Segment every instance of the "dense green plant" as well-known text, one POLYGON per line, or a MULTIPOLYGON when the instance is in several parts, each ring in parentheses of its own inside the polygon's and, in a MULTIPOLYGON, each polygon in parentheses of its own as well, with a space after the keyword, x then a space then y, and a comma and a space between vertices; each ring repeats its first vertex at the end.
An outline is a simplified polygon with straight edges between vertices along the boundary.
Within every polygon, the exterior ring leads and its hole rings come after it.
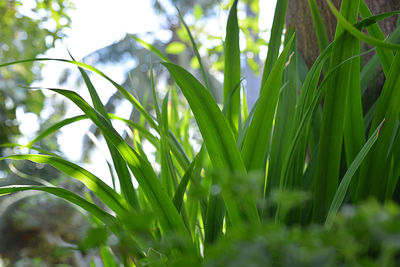
MULTIPOLYGON (((40 153, 10 155, 2 159, 25 160, 49 164, 85 184, 108 208, 103 209, 88 197, 84 198, 62 188, 50 186, 9 186, 0 188, 0 195, 18 191, 37 190, 51 193, 79 206, 91 214, 96 225, 81 248, 99 247, 105 266, 118 265, 114 251, 125 265, 173 266, 208 263, 212 265, 215 245, 224 235, 235 238, 235 233, 240 233, 236 241, 241 242, 243 231, 260 228, 260 238, 269 238, 271 231, 262 234, 264 227, 272 222, 293 225, 309 225, 313 223, 325 223, 327 228, 331 227, 338 210, 344 202, 357 203, 372 196, 382 202, 392 199, 398 182, 400 168, 396 164, 400 156, 399 134, 400 62, 400 46, 384 39, 377 22, 398 12, 372 16, 363 0, 343 0, 340 12, 330 5, 339 22, 335 39, 330 45, 324 42, 324 28, 318 28, 321 54, 310 70, 307 70, 296 50, 296 38, 293 28, 287 28, 282 52, 279 54, 287 0, 278 0, 258 101, 249 113, 241 85, 239 37, 237 14, 238 0, 230 8, 225 39, 224 104, 221 110, 211 95, 208 85, 208 74, 201 61, 195 41, 187 31, 200 64, 203 84, 182 67, 173 63, 150 44, 140 41, 145 46, 159 56, 180 89, 187 102, 182 104, 176 88, 170 88, 159 106, 155 82, 152 70, 150 76, 155 114, 149 113, 131 93, 94 67, 73 60, 57 59, 29 59, 0 65, 0 67, 27 62, 54 60, 76 65, 79 69, 91 96, 93 107, 75 92, 62 89, 48 89, 68 98, 83 111, 83 115, 62 121, 46 131, 26 146, 40 153), (64 126, 83 119, 90 119, 100 129, 106 140, 120 187, 114 189, 85 169, 55 154, 34 147, 34 143, 64 126), (360 58, 371 51, 361 51, 361 41, 373 45, 386 76, 386 83, 372 110, 363 110, 361 79, 368 79, 373 73, 360 71, 360 58), (138 123, 108 114, 85 70, 91 71, 107 79, 141 114, 142 120, 138 123), (113 119, 122 120, 133 128, 133 143, 128 143, 112 126, 113 119), (189 139, 190 119, 193 115, 204 142, 199 150, 195 150, 189 139), (147 141, 154 146, 161 169, 159 174, 143 150, 147 141), (107 241, 110 233, 119 241, 111 245, 107 241), (134 187, 133 178, 138 182, 138 188, 134 187), (361 32, 365 27, 371 35, 361 32), (357 23, 359 14, 363 19, 357 23)), ((317 9, 313 8, 316 27, 320 27, 317 9)), ((399 33, 397 29, 390 38, 395 40, 399 33)), ((309 1, 311 7, 315 6, 315 1, 309 1)))

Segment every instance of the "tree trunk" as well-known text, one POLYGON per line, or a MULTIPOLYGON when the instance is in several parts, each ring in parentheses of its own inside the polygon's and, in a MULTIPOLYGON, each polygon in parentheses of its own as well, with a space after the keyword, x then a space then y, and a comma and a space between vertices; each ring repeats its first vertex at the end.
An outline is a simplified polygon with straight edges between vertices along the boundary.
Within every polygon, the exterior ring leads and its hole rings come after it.
MULTIPOLYGON (((289 0, 286 21, 287 25, 291 24, 295 27, 297 34, 297 43, 299 50, 309 68, 311 66, 319 54, 318 44, 312 19, 308 4, 308 0, 289 0)), ((328 35, 329 41, 332 41, 334 36, 337 22, 336 19, 331 12, 325 0, 316 0, 322 18, 328 35)), ((374 15, 390 11, 396 10, 400 8, 400 0, 366 0, 366 3, 374 15)), ((395 29, 397 22, 397 16, 393 16, 380 22, 380 25, 385 35, 390 34, 395 29)), ((333 2, 338 9, 342 0, 333 0, 333 2)))

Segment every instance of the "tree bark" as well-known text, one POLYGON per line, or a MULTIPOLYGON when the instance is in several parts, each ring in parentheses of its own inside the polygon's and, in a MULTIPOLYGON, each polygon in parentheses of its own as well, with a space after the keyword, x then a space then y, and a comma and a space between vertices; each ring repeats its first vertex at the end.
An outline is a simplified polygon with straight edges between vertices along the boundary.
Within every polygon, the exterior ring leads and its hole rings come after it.
MULTIPOLYGON (((289 0, 286 20, 286 24, 288 25, 292 24, 295 28, 297 35, 297 43, 299 50, 309 68, 311 66, 319 54, 318 44, 312 19, 308 4, 308 0, 289 0)), ((336 19, 330 10, 325 0, 316 0, 322 18, 326 29, 329 41, 333 40, 337 23, 336 19)), ((400 0, 366 0, 366 3, 374 15, 399 9, 400 7, 400 0)), ((379 23, 385 35, 389 34, 396 28, 397 20, 397 16, 393 16, 384 20, 379 23)), ((340 7, 341 0, 332 0, 336 7, 340 7)))

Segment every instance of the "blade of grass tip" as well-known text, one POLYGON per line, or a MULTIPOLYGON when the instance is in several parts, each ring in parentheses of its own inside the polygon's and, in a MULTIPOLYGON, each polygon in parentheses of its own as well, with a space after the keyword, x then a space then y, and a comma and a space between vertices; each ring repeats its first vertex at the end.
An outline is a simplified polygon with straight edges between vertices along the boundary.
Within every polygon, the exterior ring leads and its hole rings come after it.
MULTIPOLYGON (((320 223, 324 220, 337 188, 339 180, 339 172, 341 156, 345 117, 351 74, 351 61, 346 64, 343 64, 333 75, 333 77, 329 80, 324 103, 323 111, 322 124, 320 134, 317 173, 315 177, 314 190, 313 220, 320 223)), ((355 54, 359 41, 345 31, 345 29, 339 23, 336 30, 335 40, 338 40, 343 34, 344 38, 337 42, 333 48, 330 64, 331 69, 355 54)), ((346 15, 349 20, 355 23, 358 17, 359 0, 343 0, 341 6, 341 13, 346 15)))
MULTIPOLYGON (((125 162, 117 150, 112 144, 110 140, 105 136, 106 143, 110 152, 120 185, 120 189, 124 197, 127 201, 135 210, 139 210, 139 204, 136 191, 133 186, 132 179, 128 168, 125 162)), ((109 119, 107 111, 101 100, 86 71, 79 67, 78 67, 90 94, 94 107, 107 121, 112 128, 111 120, 109 119)), ((70 57, 75 61, 72 55, 69 53, 70 57)))
MULTIPOLYGON (((238 0, 235 0, 233 3, 229 13, 226 29, 226 38, 224 44, 225 48, 224 57, 224 102, 226 102, 231 93, 234 89, 240 82, 240 73, 241 69, 240 64, 239 32, 239 28, 237 16, 237 8, 238 0)), ((238 133, 238 127, 240 103, 240 90, 236 90, 236 92, 232 94, 232 96, 229 102, 226 107, 226 116, 232 128, 234 133, 238 133)))
POLYGON ((163 53, 154 46, 148 43, 136 36, 132 36, 132 38, 142 45, 144 48, 152 52, 165 62, 170 62, 172 63, 163 53))
POLYGON ((211 89, 210 84, 208 78, 208 74, 206 71, 202 62, 200 54, 199 54, 197 45, 191 33, 190 28, 189 28, 184 20, 182 15, 179 9, 178 9, 176 5, 175 7, 178 13, 180 19, 185 28, 190 40, 196 57, 199 63, 199 65, 204 83, 206 88, 211 92, 212 92, 212 87, 211 89))
POLYGON ((182 208, 182 204, 184 200, 184 195, 186 191, 187 186, 190 180, 194 170, 199 167, 199 163, 201 164, 202 155, 204 152, 204 146, 202 146, 200 150, 191 163, 185 173, 181 180, 177 189, 175 192, 173 199, 174 204, 178 211, 180 212, 181 208, 182 208))
POLYGON ((327 0, 327 2, 332 12, 338 20, 339 24, 347 31, 355 37, 360 40, 371 45, 381 48, 384 48, 392 50, 400 51, 400 45, 391 43, 385 42, 376 38, 369 36, 363 33, 355 27, 354 27, 352 23, 347 20, 346 19, 346 18, 341 15, 331 2, 332 1, 327 0))
POLYGON ((28 147, 31 147, 36 143, 46 137, 67 125, 72 124, 72 123, 86 119, 88 119, 86 115, 79 115, 69 118, 65 119, 53 125, 46 129, 41 133, 34 139, 24 146, 28 147))
POLYGON ((84 184, 106 205, 117 214, 123 214, 127 212, 128 208, 127 204, 121 196, 119 195, 99 178, 90 172, 83 168, 75 164, 61 158, 48 155, 32 154, 26 154, 22 155, 14 155, 0 158, 0 160, 8 159, 15 160, 28 160, 37 163, 48 164, 58 169, 68 175, 80 181, 84 184))
POLYGON ((88 104, 76 93, 71 91, 59 89, 50 89, 53 91, 66 97, 77 105, 101 130, 105 136, 109 138, 112 143, 117 149, 128 165, 144 193, 163 229, 166 233, 177 232, 190 239, 185 226, 180 216, 174 206, 171 199, 167 195, 165 191, 162 187, 150 163, 142 158, 133 148, 129 146, 121 136, 107 123, 106 119, 88 104))
MULTIPOLYGON (((180 88, 188 102, 194 115, 210 156, 211 161, 215 170, 225 172, 231 172, 245 174, 246 171, 234 138, 231 128, 215 101, 210 94, 194 76, 178 65, 167 63, 163 63, 180 88)), ((229 216, 234 226, 241 222, 240 216, 247 213, 239 211, 238 203, 226 203, 229 216)), ((250 211, 251 215, 248 219, 252 222, 258 223, 259 219, 258 212, 254 202, 243 209, 250 211)))
POLYGON ((357 170, 358 169, 370 150, 378 139, 379 133, 385 121, 382 121, 362 148, 357 155, 353 161, 350 165, 343 178, 336 192, 330 207, 325 223, 326 226, 330 228, 337 213, 343 201, 352 179, 357 170))
POLYGON ((261 91, 253 118, 245 136, 242 151, 242 158, 248 172, 253 171, 257 171, 261 172, 263 171, 271 134, 273 120, 281 86, 283 73, 288 54, 295 36, 293 35, 276 62, 261 91))
POLYGON ((273 68, 274 64, 278 57, 280 48, 281 47, 282 33, 285 24, 286 12, 288 4, 288 0, 277 0, 272 27, 271 30, 271 35, 269 40, 267 58, 264 67, 260 92, 265 88, 264 84, 273 68))

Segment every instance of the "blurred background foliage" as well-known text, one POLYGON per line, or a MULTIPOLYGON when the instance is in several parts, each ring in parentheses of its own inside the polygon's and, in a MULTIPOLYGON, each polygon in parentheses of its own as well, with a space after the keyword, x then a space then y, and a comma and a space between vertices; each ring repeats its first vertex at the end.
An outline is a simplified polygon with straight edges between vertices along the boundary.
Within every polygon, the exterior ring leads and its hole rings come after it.
MULTIPOLYGON (((70 26, 71 21, 67 11, 73 8, 72 2, 68 0, 38 0, 29 2, 20 0, 0 0, 0 61, 5 62, 23 59, 34 58, 45 53, 49 49, 54 46, 55 42, 65 37, 64 30, 70 26)), ((16 112, 17 108, 22 108, 24 112, 30 112, 35 114, 39 117, 44 105, 44 95, 39 91, 35 91, 27 90, 17 87, 16 84, 27 85, 42 78, 40 72, 41 65, 36 63, 27 63, 0 69, 0 143, 7 143, 11 141, 15 141, 15 137, 19 135, 19 131, 16 119, 16 112)))

